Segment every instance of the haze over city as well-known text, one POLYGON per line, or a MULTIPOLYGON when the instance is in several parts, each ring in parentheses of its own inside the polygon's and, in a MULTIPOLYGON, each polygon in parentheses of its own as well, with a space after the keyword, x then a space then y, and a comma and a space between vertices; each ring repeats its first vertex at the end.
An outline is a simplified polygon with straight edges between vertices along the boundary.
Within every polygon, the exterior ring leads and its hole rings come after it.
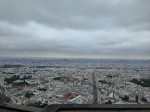
POLYGON ((0 0, 0 112, 7 110, 33 112, 47 112, 51 111, 70 112, 85 111, 92 112, 113 111, 117 112, 132 111, 148 112, 150 108, 150 26, 150 0, 0 0), (106 104, 113 104, 111 105, 104 105, 106 104))
POLYGON ((79 58, 116 58, 139 59, 150 59, 150 6, 149 8, 150 1, 148 0, 85 0, 43 0, 24 0, 0 0, 0 57, 40 57, 79 58))

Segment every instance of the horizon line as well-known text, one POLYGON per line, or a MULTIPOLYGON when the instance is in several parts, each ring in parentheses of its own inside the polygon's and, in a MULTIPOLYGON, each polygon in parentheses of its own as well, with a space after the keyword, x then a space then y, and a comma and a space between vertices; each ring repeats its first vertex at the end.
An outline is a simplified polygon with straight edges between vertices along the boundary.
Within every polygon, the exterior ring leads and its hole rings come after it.
POLYGON ((44 57, 40 56, 39 57, 29 56, 25 57, 19 56, 0 56, 0 58, 5 58, 18 59, 16 58, 24 59, 22 58, 27 59, 31 59, 29 58, 36 59, 81 59, 85 60, 83 59, 87 60, 85 59, 98 60, 149 60, 150 62, 150 59, 148 58, 115 58, 105 57, 101 58, 103 57, 100 58, 96 57, 98 58, 93 57, 95 58, 89 57, 46 57, 42 56, 44 57))

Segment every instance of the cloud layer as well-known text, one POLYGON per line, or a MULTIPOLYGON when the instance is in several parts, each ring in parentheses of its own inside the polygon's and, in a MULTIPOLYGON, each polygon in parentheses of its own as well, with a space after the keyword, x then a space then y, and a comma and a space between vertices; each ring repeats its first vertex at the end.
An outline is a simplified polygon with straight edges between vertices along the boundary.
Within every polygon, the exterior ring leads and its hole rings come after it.
POLYGON ((113 58, 146 58, 150 59, 150 15, 149 0, 113 0, 109 1, 103 0, 67 0, 63 1, 59 0, 44 0, 46 1, 38 0, 15 0, 11 1, 7 0, 0 0, 0 56, 28 56, 37 57, 35 56, 44 57, 74 57, 97 58, 106 58, 104 57, 113 58))

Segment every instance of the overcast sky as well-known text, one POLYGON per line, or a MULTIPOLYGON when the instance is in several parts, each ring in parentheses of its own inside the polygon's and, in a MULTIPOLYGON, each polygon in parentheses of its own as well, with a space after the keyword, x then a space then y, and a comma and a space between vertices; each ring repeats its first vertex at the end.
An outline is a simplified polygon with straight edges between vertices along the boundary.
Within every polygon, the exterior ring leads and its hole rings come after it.
POLYGON ((145 59, 150 59, 150 0, 0 0, 0 57, 58 57, 62 58, 66 57, 79 58, 122 58, 145 59))

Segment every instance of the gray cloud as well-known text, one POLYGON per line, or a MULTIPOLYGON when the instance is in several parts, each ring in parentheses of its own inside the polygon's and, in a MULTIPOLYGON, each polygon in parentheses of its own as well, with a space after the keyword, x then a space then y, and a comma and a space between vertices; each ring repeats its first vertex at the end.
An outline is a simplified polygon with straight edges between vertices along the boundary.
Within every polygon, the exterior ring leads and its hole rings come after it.
POLYGON ((14 1, 6 0, 0 0, 0 56, 37 56, 37 54, 40 56, 54 56, 58 55, 62 56, 91 57, 108 57, 106 56, 122 58, 122 56, 126 57, 128 55, 129 58, 138 55, 138 58, 150 58, 150 19, 150 10, 149 6, 150 2, 149 0, 113 0, 109 1, 103 0, 62 0, 44 0, 46 1, 38 0, 12 0, 14 1))
MULTIPOLYGON (((150 10, 149 6, 150 2, 149 0, 120 0, 122 1, 116 0, 109 1, 101 0, 93 0, 95 1, 87 0, 64 0, 66 1, 58 0, 45 0, 44 2, 41 0, 12 0, 14 1, 6 0, 0 0, 0 19, 3 20, 10 21, 8 22, 22 23, 30 21, 35 21, 40 23, 49 25, 54 27, 63 28, 65 27, 73 29, 81 29, 79 28, 86 29, 96 29, 103 28, 101 29, 113 27, 114 28, 123 27, 127 28, 131 27, 133 29, 135 25, 135 28, 139 27, 144 24, 149 24, 150 13, 149 9, 150 10)), ((148 27, 150 26, 145 26, 148 27)))

